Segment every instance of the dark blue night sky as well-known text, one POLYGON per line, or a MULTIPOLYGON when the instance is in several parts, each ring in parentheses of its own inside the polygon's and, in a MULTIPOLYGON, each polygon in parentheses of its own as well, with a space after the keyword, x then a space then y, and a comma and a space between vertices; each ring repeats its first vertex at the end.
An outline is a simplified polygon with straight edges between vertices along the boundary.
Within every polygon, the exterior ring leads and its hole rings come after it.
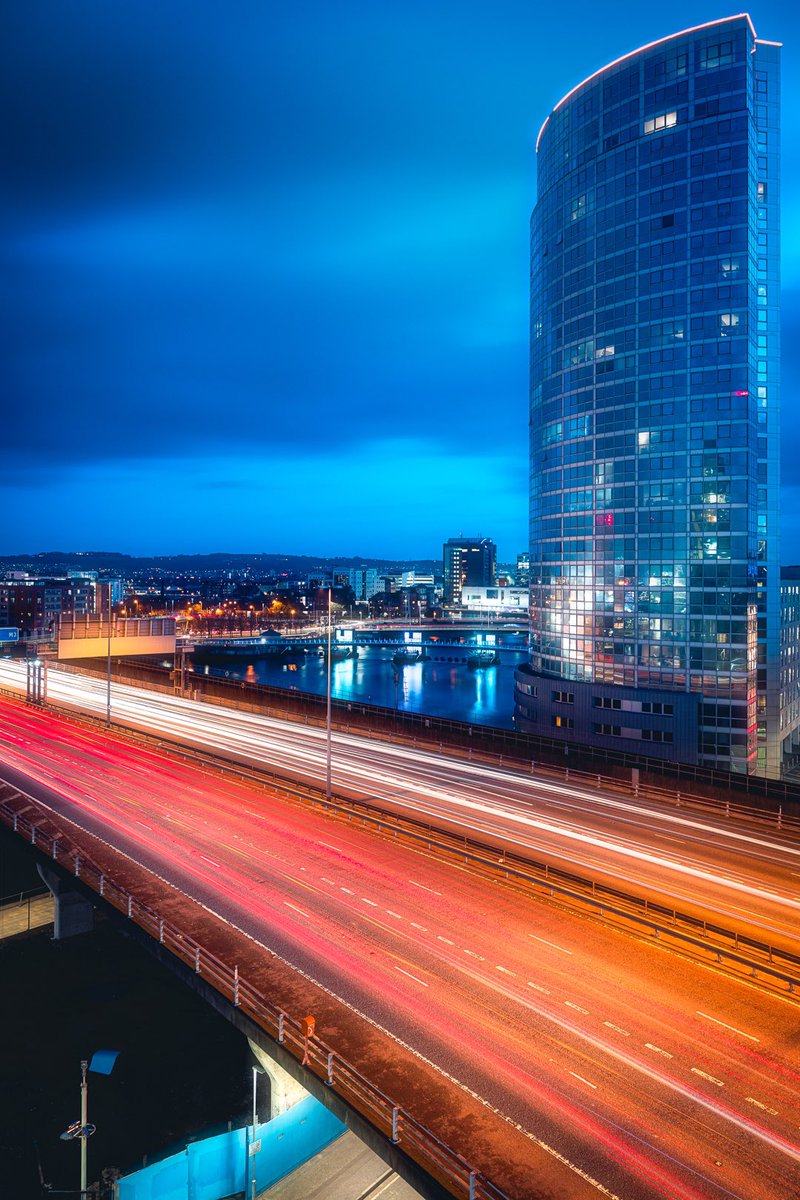
MULTIPOLYGON (((462 531, 493 535, 506 559, 526 544, 528 220, 535 197, 534 142, 540 123, 566 90, 606 62, 653 39, 736 10, 722 5, 563 4, 447 2, 237 4, 28 0, 3 8, 0 69, 3 120, 2 257, 3 520, 0 552, 90 548, 159 553, 236 550, 408 557, 438 554, 443 538, 462 531)), ((800 435, 794 405, 800 382, 800 23, 795 6, 773 0, 750 10, 759 36, 784 41, 784 561, 800 561, 800 435)))

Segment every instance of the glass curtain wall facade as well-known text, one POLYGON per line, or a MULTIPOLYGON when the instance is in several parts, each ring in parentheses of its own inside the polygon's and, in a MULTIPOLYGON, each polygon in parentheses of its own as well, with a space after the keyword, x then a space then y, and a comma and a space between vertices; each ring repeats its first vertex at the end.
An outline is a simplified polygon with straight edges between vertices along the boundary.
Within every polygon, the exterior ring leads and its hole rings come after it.
POLYGON ((531 664, 517 674, 516 721, 523 730, 626 751, 675 757, 727 769, 776 775, 780 771, 779 702, 780 577, 778 536, 779 402, 779 46, 757 38, 747 15, 710 23, 656 42, 607 66, 570 92, 547 119, 537 141, 538 197, 531 230, 531 664))

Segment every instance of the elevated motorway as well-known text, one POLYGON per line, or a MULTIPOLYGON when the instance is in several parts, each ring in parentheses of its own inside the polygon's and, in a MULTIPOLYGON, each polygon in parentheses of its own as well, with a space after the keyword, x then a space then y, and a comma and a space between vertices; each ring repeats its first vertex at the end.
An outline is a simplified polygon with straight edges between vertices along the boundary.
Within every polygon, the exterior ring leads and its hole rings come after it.
MULTIPOLYGON (((656 903, 679 906, 686 913, 723 922, 727 927, 796 954, 800 921, 800 828, 777 828, 762 818, 728 820, 706 812, 698 814, 597 787, 582 786, 365 737, 335 733, 333 740, 333 788, 372 799, 389 811, 422 814, 441 827, 494 841, 611 886, 634 890, 656 903)), ((325 778, 326 743, 324 730, 115 683, 113 691, 114 722, 320 784, 325 778)), ((54 669, 49 672, 49 697, 86 712, 105 712, 105 681, 54 669)), ((0 685, 24 691, 24 666, 7 659, 0 662, 0 685)))
MULTIPOLYGON (((650 1200, 763 1200, 795 1196, 800 1188, 800 1073, 796 1050, 797 1006, 531 899, 495 880, 477 878, 458 865, 412 850, 396 840, 289 803, 277 793, 184 761, 176 754, 3 698, 0 702, 0 774, 29 793, 15 802, 21 819, 39 824, 39 846, 70 838, 126 884, 253 977, 299 1016, 313 1004, 322 1034, 434 1132, 465 1154, 504 1194, 516 1198, 650 1200)), ((624 836, 646 837, 641 813, 624 836)), ((561 817, 577 829, 576 799, 561 817)), ((763 836, 765 861, 780 857, 763 836)))

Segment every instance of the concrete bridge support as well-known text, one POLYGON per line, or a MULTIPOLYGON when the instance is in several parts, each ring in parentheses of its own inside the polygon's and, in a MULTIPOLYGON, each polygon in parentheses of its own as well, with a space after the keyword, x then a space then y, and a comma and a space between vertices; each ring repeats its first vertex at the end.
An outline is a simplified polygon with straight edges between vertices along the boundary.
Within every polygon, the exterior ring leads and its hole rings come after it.
POLYGON ((70 887, 69 883, 58 873, 41 864, 37 864, 37 870, 54 898, 54 938, 57 940, 92 931, 94 924, 94 908, 90 901, 70 887))
POLYGON ((271 1058, 261 1046, 248 1038, 249 1045, 259 1064, 270 1079, 270 1107, 269 1120, 273 1119, 306 1098, 309 1094, 287 1071, 271 1058))

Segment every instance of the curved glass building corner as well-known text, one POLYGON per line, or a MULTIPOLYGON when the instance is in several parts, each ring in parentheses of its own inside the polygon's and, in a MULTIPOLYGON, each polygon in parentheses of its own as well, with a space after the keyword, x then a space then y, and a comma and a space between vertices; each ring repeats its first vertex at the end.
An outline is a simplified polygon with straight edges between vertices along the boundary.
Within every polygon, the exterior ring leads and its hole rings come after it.
POLYGON ((748 16, 736 16, 676 34, 620 58, 573 89, 546 119, 537 143, 538 198, 531 226, 530 540, 531 662, 517 673, 515 709, 517 728, 570 741, 773 776, 780 771, 778 664, 780 622, 778 525, 779 413, 779 46, 758 39, 748 16))

